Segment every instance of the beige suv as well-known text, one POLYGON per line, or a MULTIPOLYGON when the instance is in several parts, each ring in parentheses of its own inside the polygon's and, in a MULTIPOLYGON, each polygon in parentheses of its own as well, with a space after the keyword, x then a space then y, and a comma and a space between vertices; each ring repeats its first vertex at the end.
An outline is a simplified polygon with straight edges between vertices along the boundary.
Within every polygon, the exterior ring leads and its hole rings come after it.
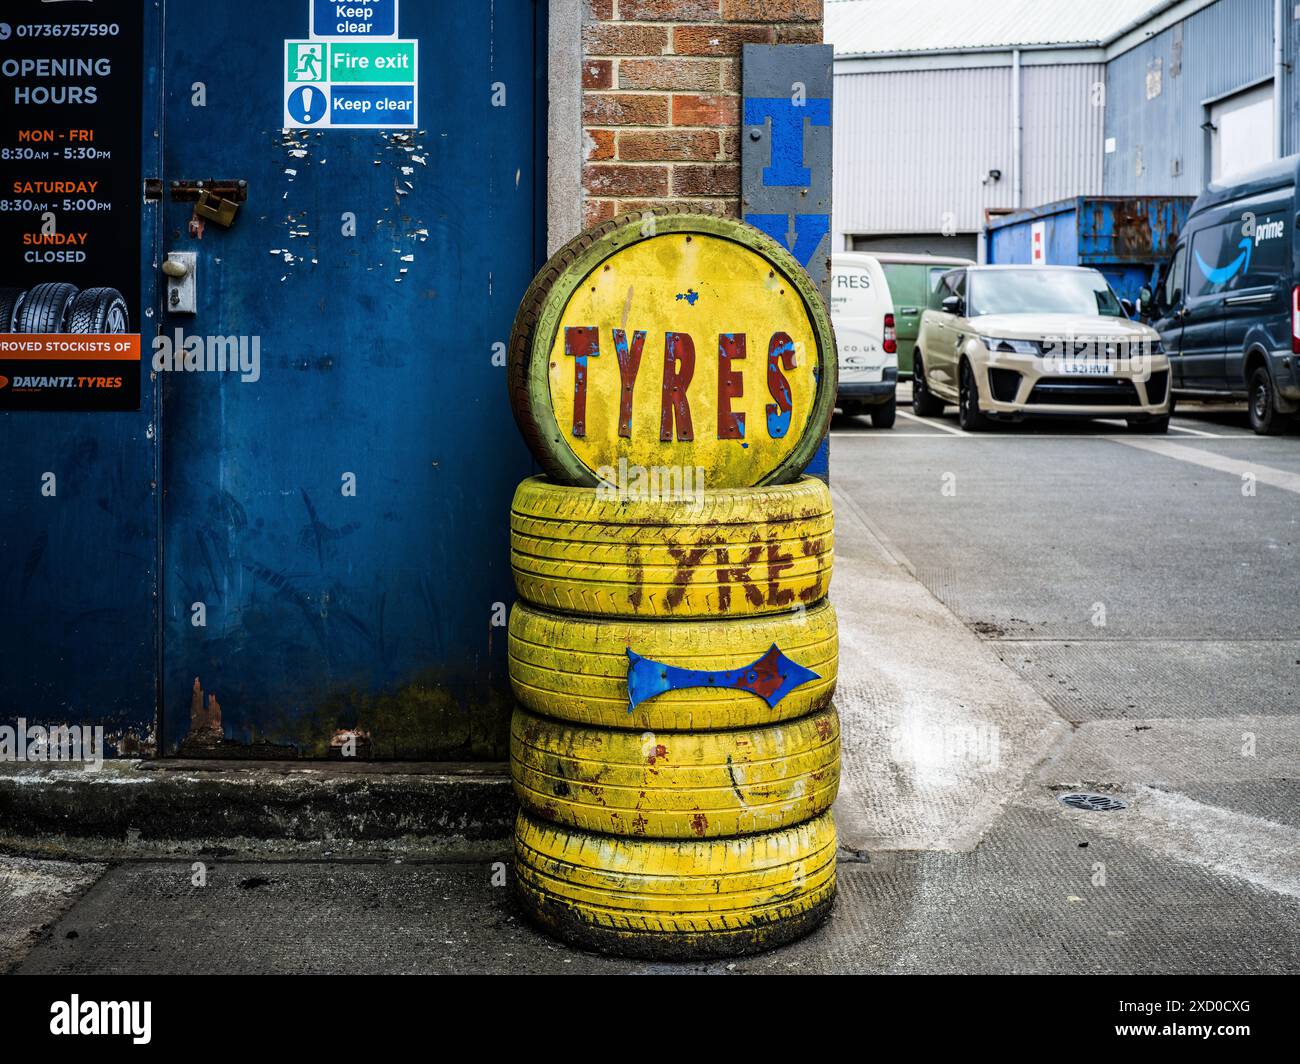
POLYGON ((913 357, 913 412, 920 417, 938 416, 949 403, 958 405, 961 428, 978 432, 997 420, 1017 421, 1029 416, 1124 418, 1137 431, 1166 433, 1170 415, 1169 364, 1156 330, 1127 318, 1126 310, 1099 271, 1081 268, 1042 266, 972 266, 948 271, 941 279, 931 307, 924 313, 913 357))

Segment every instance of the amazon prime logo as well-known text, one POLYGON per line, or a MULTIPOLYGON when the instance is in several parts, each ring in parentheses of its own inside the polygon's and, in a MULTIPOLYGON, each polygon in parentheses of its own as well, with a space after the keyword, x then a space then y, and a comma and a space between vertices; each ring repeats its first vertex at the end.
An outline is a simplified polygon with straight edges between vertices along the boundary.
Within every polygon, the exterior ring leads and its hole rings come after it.
POLYGON ((1252 211, 1242 215, 1241 238, 1235 246, 1241 250, 1231 261, 1222 266, 1212 266, 1207 263, 1199 250, 1193 248, 1193 256, 1202 274, 1211 285, 1226 285, 1239 275, 1244 276, 1249 274, 1253 254, 1263 242, 1283 238, 1286 234, 1286 223, 1284 219, 1270 219, 1260 222, 1252 211))

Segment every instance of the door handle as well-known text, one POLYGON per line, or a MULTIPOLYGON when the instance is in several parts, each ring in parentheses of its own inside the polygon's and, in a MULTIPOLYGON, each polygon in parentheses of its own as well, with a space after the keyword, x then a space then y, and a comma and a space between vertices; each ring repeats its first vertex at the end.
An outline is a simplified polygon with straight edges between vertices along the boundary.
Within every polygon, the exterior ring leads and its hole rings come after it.
POLYGON ((175 315, 183 314, 192 315, 197 313, 197 287, 196 282, 197 252, 169 252, 161 267, 162 271, 167 276, 167 311, 175 315))

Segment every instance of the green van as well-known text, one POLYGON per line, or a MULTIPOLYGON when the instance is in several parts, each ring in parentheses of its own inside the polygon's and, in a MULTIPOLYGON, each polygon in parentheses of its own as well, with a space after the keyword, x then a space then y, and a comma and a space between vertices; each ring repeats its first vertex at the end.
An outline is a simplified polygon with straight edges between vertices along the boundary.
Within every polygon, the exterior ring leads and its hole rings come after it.
POLYGON ((928 307, 938 309, 937 288, 939 279, 947 270, 976 264, 965 258, 873 251, 872 254, 884 270, 894 305, 896 328, 898 376, 900 380, 910 380, 912 375, 913 353, 920 326, 922 312, 928 307))

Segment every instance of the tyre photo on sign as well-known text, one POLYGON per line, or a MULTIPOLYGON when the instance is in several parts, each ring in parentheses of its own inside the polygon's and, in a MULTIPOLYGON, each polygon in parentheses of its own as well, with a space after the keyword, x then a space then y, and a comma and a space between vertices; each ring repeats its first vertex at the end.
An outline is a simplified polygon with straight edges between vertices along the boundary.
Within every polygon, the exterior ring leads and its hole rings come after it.
POLYGON ((13 324, 18 314, 18 308, 27 293, 27 289, 0 289, 0 333, 10 333, 17 332, 13 324))
POLYGON ((592 486, 638 468, 691 469, 712 489, 784 483, 798 478, 824 439, 836 396, 837 361, 829 317, 817 287, 790 253, 755 228, 732 219, 655 211, 621 216, 577 236, 551 258, 528 289, 517 314, 509 354, 509 397, 520 429, 543 469, 559 483, 592 486))
POLYGON ((75 297, 69 308, 67 322, 67 332, 73 334, 124 334, 129 332, 129 315, 126 301, 117 289, 100 287, 84 290, 75 297))
POLYGON ((78 287, 67 283, 43 283, 35 286, 29 290, 15 312, 14 332, 29 334, 56 334, 64 332, 71 306, 78 293, 78 287))
POLYGON ((25 290, 18 288, 0 288, 0 333, 11 333, 15 331, 14 323, 17 311, 25 294, 25 290))

